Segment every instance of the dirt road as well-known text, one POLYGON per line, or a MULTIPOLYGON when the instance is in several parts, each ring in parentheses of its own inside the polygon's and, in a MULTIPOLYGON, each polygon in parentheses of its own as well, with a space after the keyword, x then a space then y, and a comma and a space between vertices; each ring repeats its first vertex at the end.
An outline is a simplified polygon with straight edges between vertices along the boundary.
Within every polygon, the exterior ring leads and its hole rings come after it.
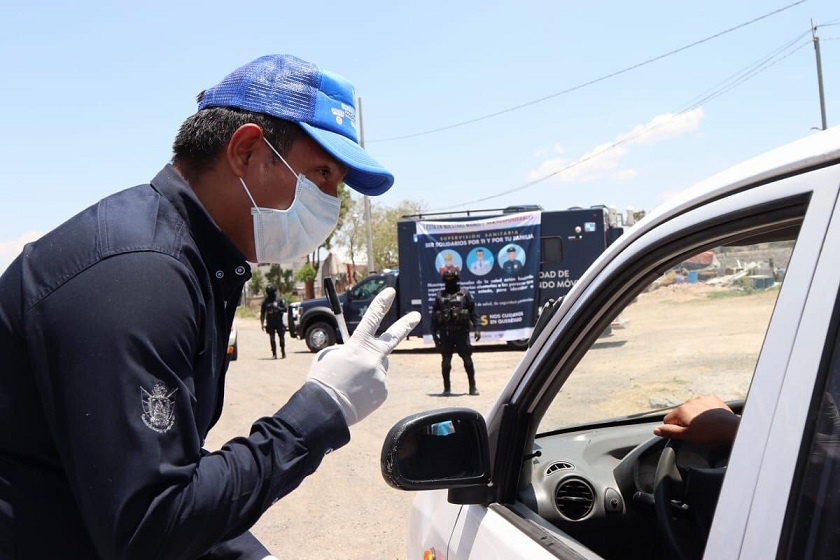
MULTIPOLYGON (((452 383, 453 397, 441 397, 440 356, 416 338, 403 342, 391 356, 389 372, 389 398, 379 410, 351 429, 351 443, 327 456, 318 471, 303 482, 301 486, 266 512, 252 530, 278 558, 313 559, 340 558, 344 560, 365 559, 406 559, 406 533, 409 509, 414 494, 391 489, 381 478, 379 460, 383 438, 394 423, 405 416, 419 411, 451 406, 467 406, 485 413, 523 353, 498 345, 477 345, 474 357, 480 396, 468 396, 466 375, 458 356, 453 361, 452 383)), ((208 438, 207 449, 216 449, 233 437, 247 435, 252 422, 260 417, 273 414, 303 382, 313 356, 302 341, 287 338, 287 359, 272 360, 267 335, 261 331, 257 320, 240 318, 236 320, 239 337, 239 359, 232 363, 228 375, 225 408, 221 419, 208 438)))

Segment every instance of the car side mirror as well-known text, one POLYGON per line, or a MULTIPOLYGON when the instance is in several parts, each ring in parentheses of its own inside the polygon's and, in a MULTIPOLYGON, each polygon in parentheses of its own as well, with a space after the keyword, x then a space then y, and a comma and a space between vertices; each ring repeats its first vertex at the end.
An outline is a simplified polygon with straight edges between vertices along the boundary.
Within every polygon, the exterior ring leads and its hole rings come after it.
POLYGON ((461 487, 487 484, 490 479, 490 463, 486 424, 482 415, 474 410, 463 408, 448 408, 409 416, 396 424, 385 437, 381 455, 381 472, 386 482, 394 488, 405 490, 424 490, 461 487))

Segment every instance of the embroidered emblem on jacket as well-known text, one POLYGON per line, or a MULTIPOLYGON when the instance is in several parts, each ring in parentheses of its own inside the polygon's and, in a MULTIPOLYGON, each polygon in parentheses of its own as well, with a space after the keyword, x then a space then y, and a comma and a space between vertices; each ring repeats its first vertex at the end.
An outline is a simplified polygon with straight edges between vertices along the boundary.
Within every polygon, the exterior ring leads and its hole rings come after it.
POLYGON ((142 420, 149 428, 160 433, 165 433, 173 426, 175 419, 175 409, 174 411, 175 400, 173 396, 177 391, 177 389, 170 391, 163 383, 157 382, 150 393, 141 387, 141 397, 143 409, 142 420))

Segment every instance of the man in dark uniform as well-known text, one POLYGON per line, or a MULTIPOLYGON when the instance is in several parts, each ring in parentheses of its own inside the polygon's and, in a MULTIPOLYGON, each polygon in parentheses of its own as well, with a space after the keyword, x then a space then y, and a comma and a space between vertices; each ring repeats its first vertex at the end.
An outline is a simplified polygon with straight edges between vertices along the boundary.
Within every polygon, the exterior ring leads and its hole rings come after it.
POLYGON ((322 351, 312 363, 305 382, 277 412, 254 421, 248 436, 236 437, 211 454, 202 445, 223 411, 227 341, 251 263, 282 263, 317 249, 335 227, 339 213, 338 186, 342 181, 362 194, 379 195, 390 188, 394 177, 358 145, 354 87, 343 78, 292 56, 270 55, 244 65, 198 96, 198 111, 184 122, 174 141, 172 160, 148 183, 111 195, 27 246, 0 277, 0 469, 0 558, 217 559, 262 560, 270 554, 248 530, 265 511, 314 472, 326 455, 350 441, 349 427, 374 411, 387 398, 387 355, 420 320, 417 312, 406 315, 379 337, 374 333, 394 298, 394 289, 384 289, 373 302, 348 343, 322 351))
POLYGON ((279 339, 282 359, 286 359, 285 344, 285 325, 284 318, 287 308, 284 299, 277 296, 277 289, 272 285, 268 285, 266 289, 266 296, 261 304, 260 321, 262 329, 269 334, 270 341, 270 345, 273 358, 277 359, 277 350, 275 338, 275 334, 279 335, 279 339))
POLYGON ((502 265, 503 270, 507 276, 515 276, 518 272, 523 266, 522 262, 516 258, 516 249, 511 246, 507 248, 507 259, 502 265))
POLYGON ((451 395, 450 375, 452 358, 454 351, 462 358, 468 378, 470 395, 478 395, 475 378, 475 368, 471 357, 472 349, 470 338, 470 324, 474 329, 475 342, 480 340, 479 325, 473 297, 469 291, 460 285, 460 274, 457 267, 453 266, 444 270, 442 277, 445 287, 438 294, 433 305, 432 336, 436 346, 442 354, 443 395, 451 395))

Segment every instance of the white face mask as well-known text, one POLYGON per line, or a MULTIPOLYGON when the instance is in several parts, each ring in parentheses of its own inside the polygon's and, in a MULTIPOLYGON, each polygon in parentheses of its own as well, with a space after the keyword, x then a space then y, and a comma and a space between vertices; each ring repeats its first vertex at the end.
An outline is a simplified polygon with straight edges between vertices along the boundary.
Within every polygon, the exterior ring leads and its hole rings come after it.
POLYGON ((281 263, 301 257, 315 250, 326 240, 337 224, 339 216, 340 202, 338 198, 324 193, 310 180, 302 174, 297 174, 267 140, 264 139, 269 147, 297 178, 295 198, 289 208, 285 210, 258 207, 255 202, 242 178, 239 179, 254 207, 251 211, 252 214, 257 263, 281 263))

